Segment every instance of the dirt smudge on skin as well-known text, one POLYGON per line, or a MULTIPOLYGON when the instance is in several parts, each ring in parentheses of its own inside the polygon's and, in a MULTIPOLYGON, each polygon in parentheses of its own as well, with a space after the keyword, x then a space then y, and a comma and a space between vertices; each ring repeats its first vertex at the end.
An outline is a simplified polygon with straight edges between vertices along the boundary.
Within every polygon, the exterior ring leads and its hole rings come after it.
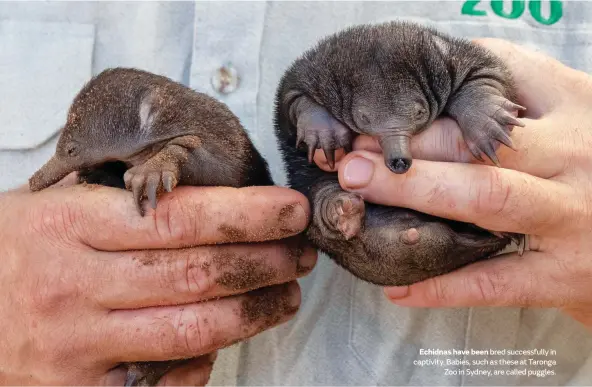
POLYGON ((159 262, 161 257, 160 256, 158 252, 149 250, 144 250, 146 251, 141 252, 141 254, 133 257, 134 262, 135 261, 139 261, 143 266, 151 266, 159 262))
MULTIPOLYGON (((292 203, 282 207, 278 213, 277 218, 277 224, 267 224, 262 226, 260 230, 253 230, 249 233, 242 229, 234 225, 225 223, 218 227, 218 231, 224 235, 227 243, 246 242, 257 242, 281 239, 287 237, 297 234, 303 231, 292 227, 294 217, 297 211, 297 207, 302 205, 299 203, 292 203)), ((248 217, 244 214, 239 214, 239 219, 245 222, 248 217)))
POLYGON ((304 250, 305 246, 301 237, 296 239, 292 239, 287 241, 288 242, 287 249, 288 247, 288 251, 287 253, 288 257, 292 262, 296 261, 296 262, 300 260, 304 253, 304 250))
POLYGON ((211 262, 204 262, 200 265, 200 269, 207 275, 205 276, 210 276, 211 270, 210 271, 211 262))
POLYGON ((95 190, 100 189, 105 186, 103 186, 99 184, 89 183, 85 182, 80 183, 78 184, 80 185, 89 191, 97 191, 95 190))
POLYGON ((280 209, 278 217, 278 221, 281 223, 285 222, 286 219, 290 219, 294 214, 297 203, 293 203, 285 206, 280 209))
POLYGON ((242 302, 241 307, 240 316, 243 322, 247 325, 252 325, 259 322, 264 329, 278 324, 282 317, 297 313, 298 307, 291 305, 289 289, 288 285, 283 285, 274 287, 262 288, 249 292, 247 298, 242 302))
POLYGON ((304 254, 307 246, 312 246, 304 234, 298 234, 285 240, 287 249, 287 255, 289 260, 296 263, 296 273, 299 275, 307 273, 311 270, 311 267, 305 267, 300 264, 300 260, 304 254))
POLYGON ((279 210, 278 217, 278 228, 280 232, 283 236, 288 235, 298 234, 301 230, 297 230, 292 227, 290 227, 293 222, 295 215, 297 207, 302 206, 297 202, 286 205, 279 210))
POLYGON ((265 259, 254 259, 245 254, 229 252, 227 251, 214 254, 212 261, 218 271, 222 273, 216 280, 216 283, 230 290, 246 290, 270 284, 278 275, 278 270, 267 264, 265 259))
POLYGON ((281 227, 279 230, 282 235, 289 235, 297 233, 299 231, 289 228, 285 228, 281 227))
POLYGON ((247 233, 243 230, 232 225, 227 224, 223 224, 218 227, 218 231, 220 231, 227 239, 229 243, 243 241, 247 240, 247 233))

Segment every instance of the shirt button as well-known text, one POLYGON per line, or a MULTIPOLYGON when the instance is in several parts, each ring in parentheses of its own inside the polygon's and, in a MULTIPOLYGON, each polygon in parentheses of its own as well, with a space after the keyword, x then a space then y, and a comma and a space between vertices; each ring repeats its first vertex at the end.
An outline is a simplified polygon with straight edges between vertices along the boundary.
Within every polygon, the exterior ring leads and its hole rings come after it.
POLYGON ((237 70, 229 62, 216 70, 213 75, 211 79, 211 83, 213 88, 218 92, 222 94, 228 94, 233 92, 238 88, 239 78, 237 70))

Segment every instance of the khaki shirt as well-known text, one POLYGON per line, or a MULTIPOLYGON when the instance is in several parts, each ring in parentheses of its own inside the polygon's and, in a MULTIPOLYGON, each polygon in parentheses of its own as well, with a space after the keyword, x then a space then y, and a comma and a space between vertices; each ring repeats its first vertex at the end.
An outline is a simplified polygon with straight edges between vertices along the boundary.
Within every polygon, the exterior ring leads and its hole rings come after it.
MULTIPOLYGON (((270 163, 275 181, 282 186, 286 180, 272 128, 274 90, 284 70, 296 57, 322 37, 350 25, 400 19, 414 20, 462 37, 502 37, 543 51, 571 66, 589 72, 592 68, 592 3, 560 0, 466 1, 353 2, 59 2, 0 2, 0 191, 26 183, 29 176, 48 159, 55 149, 56 137, 73 96, 90 77, 111 66, 132 66, 165 75, 221 99, 239 116, 257 146, 270 163), (239 82, 235 91, 221 95, 211 81, 217 70, 228 63, 237 71, 239 82)), ((209 384, 221 385, 592 385, 592 335, 577 323, 554 310, 505 308, 414 309, 394 306, 386 300, 380 288, 358 281, 323 255, 313 273, 300 281, 303 292, 302 308, 292 321, 220 352, 209 384), (508 350, 550 350, 548 355, 511 357, 508 350), (525 370, 539 375, 482 375, 496 369, 520 374, 525 370), (500 360, 524 359, 527 365, 500 366, 500 360), (551 361, 546 364, 528 365, 528 359, 551 361), (471 350, 488 350, 486 355, 471 355, 471 350), (493 355, 491 349, 506 351, 504 355, 493 355), (488 361, 486 365, 472 364, 473 360, 488 361)))

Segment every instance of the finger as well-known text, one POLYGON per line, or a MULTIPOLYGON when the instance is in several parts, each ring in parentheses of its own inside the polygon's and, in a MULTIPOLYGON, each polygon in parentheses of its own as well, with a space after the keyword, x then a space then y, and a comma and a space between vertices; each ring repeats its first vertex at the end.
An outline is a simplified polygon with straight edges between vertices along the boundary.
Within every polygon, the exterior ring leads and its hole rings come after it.
MULTIPOLYGON (((437 161, 464 162, 468 162, 484 164, 492 164, 489 162, 482 162, 476 159, 469 150, 456 122, 450 118, 444 117, 438 119, 427 129, 411 138, 411 151, 414 158, 437 161)), ((377 153, 383 153, 377 138, 367 135, 357 135, 353 142, 353 150, 365 150, 377 153)), ((339 169, 340 161, 347 155, 343 149, 338 149, 335 156, 335 167, 331 169, 323 151, 319 149, 315 152, 314 161, 319 168, 327 172, 335 172, 339 169)), ((499 158, 501 159, 505 156, 512 156, 513 151, 508 152, 502 152, 505 154, 499 158)))
POLYGON ((346 156, 339 171, 340 184, 345 190, 361 194, 366 201, 382 205, 403 207, 445 218, 471 223, 490 230, 530 234, 543 234, 548 232, 569 234, 574 218, 585 212, 578 197, 574 197, 573 189, 567 185, 560 182, 546 180, 512 170, 494 167, 457 163, 445 163, 415 160, 411 168, 407 173, 400 175, 392 173, 384 164, 382 157, 374 153, 361 151, 346 156))
MULTIPOLYGON (((503 168, 512 169, 543 178, 551 178, 560 174, 565 168, 564 160, 570 155, 565 154, 568 147, 561 145, 564 140, 556 138, 556 133, 541 122, 524 119, 525 127, 515 128, 512 132, 511 137, 516 150, 501 146, 495 151, 503 168)), ((411 138, 411 149, 413 158, 430 161, 455 162, 471 163, 481 165, 494 165, 490 160, 479 161, 471 153, 456 122, 449 118, 439 118, 426 130, 411 138)), ((356 138, 353 146, 353 150, 365 150, 377 153, 383 153, 377 139, 364 135, 356 138)))
POLYGON ((216 357, 216 351, 211 354, 205 355, 185 362, 167 372, 159 381, 158 386, 204 386, 208 383, 216 357))
MULTIPOLYGON (((436 119, 431 126, 424 131, 416 135, 411 138, 411 151, 414 159, 418 159, 435 161, 475 163, 486 164, 476 159, 469 150, 457 124, 453 119, 445 117, 436 119)), ((365 150, 377 153, 383 153, 377 138, 364 135, 357 137, 353 146, 353 150, 365 150)))
POLYGON ((388 287, 384 289, 386 296, 393 302, 402 306, 427 307, 467 307, 490 306, 525 307, 564 307, 576 304, 589 297, 582 282, 574 281, 574 276, 570 274, 577 270, 567 268, 564 261, 558 257, 535 251, 528 251, 521 257, 515 254, 510 254, 470 265, 453 272, 426 280, 406 287, 388 287))
MULTIPOLYGON (((411 150, 413 157, 418 159, 438 161, 485 163, 475 159, 469 150, 457 124, 454 120, 445 117, 437 119, 428 129, 411 138, 411 150)), ((359 135, 354 139, 353 146, 353 150, 365 150, 377 153, 383 153, 377 138, 367 135, 359 135)), ((334 169, 330 167, 322 150, 315 151, 314 161, 319 168, 327 172, 336 172, 339 168, 340 162, 346 155, 343 149, 339 149, 336 153, 336 161, 334 169)))
POLYGON ((231 188, 227 187, 178 187, 160 197, 156 210, 151 209, 149 204, 145 203, 145 217, 140 216, 134 204, 133 195, 128 191, 106 187, 90 187, 77 186, 64 190, 41 192, 30 197, 45 202, 47 206, 33 206, 44 212, 33 216, 45 222, 51 214, 67 223, 66 227, 78 240, 98 250, 115 251, 126 250, 172 248, 211 244, 267 241, 281 239, 300 233, 306 227, 310 210, 307 198, 298 192, 287 188, 270 186, 264 187, 231 188))
MULTIPOLYGON (((488 161, 484 162, 476 159, 469 150, 467 145, 457 124, 453 119, 446 117, 436 119, 429 128, 411 138, 411 150, 413 157, 419 159, 436 161, 459 162, 493 165, 488 161)), ((377 138, 367 135, 359 135, 354 139, 353 146, 353 150, 365 150, 377 153, 383 153, 377 138)), ((345 157, 345 153, 343 149, 339 149, 336 154, 335 158, 336 162, 334 168, 330 168, 327 160, 322 150, 316 150, 314 157, 314 161, 319 168, 327 172, 335 172, 339 169, 340 161, 345 157)), ((501 160, 505 161, 507 157, 513 157, 516 152, 511 150, 507 151, 502 149, 498 150, 498 155, 501 160)), ((513 133, 512 139, 514 142, 514 135, 513 133)))
POLYGON ((90 278, 97 278, 91 293, 99 304, 108 309, 128 309, 164 305, 174 305, 197 302, 217 297, 232 295, 267 286, 279 284, 294 280, 309 273, 316 264, 317 256, 316 250, 307 244, 301 243, 302 238, 292 238, 286 241, 255 244, 240 244, 220 246, 206 246, 177 250, 159 250, 126 252, 114 258, 114 253, 106 253, 100 258, 96 260, 94 270, 98 273, 90 278))
POLYGON ((134 310, 121 310, 113 311, 107 315, 107 332, 100 332, 105 352, 112 354, 113 358, 109 360, 115 363, 125 362, 160 361, 195 357, 203 355, 245 339, 288 320, 297 312, 301 301, 300 289, 297 282, 293 282, 255 290, 241 295, 222 298, 204 302, 171 307, 159 307, 134 310))
POLYGON ((569 68, 557 60, 547 55, 533 50, 527 47, 515 44, 505 40, 493 38, 474 39, 474 42, 481 45, 495 54, 506 64, 513 76, 517 93, 517 102, 526 107, 525 117, 535 119, 559 109, 565 104, 569 105, 573 100, 569 97, 581 90, 585 90, 589 94, 590 86, 590 78, 586 73, 569 68), (578 84, 585 84, 585 87, 573 87, 578 84), (545 79, 553 79, 553 82, 546 82, 545 79))

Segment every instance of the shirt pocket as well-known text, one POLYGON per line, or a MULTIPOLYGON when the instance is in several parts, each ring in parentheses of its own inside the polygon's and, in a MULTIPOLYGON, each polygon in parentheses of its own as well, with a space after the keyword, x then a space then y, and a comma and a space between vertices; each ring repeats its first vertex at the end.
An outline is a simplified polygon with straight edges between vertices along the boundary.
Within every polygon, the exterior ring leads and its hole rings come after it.
POLYGON ((68 108, 76 93, 89 79, 92 73, 92 62, 95 33, 95 27, 91 24, 26 21, 0 21, 0 152, 36 149, 56 134, 65 121, 68 108))

